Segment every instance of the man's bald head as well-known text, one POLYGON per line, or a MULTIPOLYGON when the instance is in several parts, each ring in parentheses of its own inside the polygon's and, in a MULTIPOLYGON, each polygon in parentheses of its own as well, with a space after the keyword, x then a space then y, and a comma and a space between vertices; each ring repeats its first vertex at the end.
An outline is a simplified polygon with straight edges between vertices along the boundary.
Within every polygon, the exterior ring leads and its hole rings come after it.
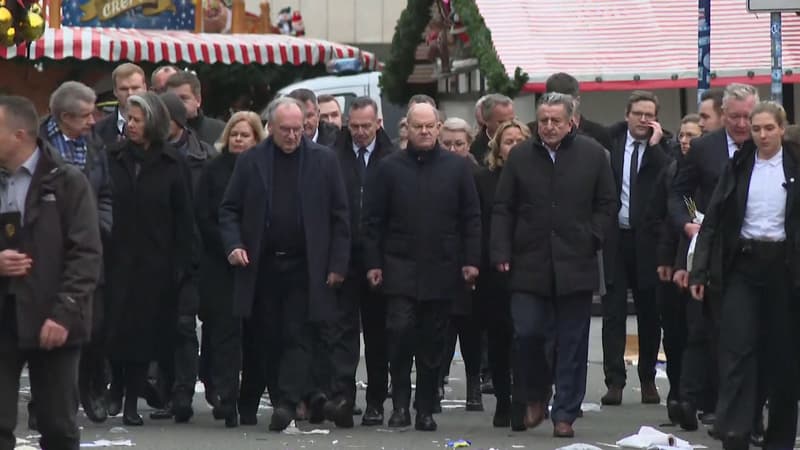
POLYGON ((408 130, 408 140, 411 147, 417 150, 432 150, 436 145, 438 138, 441 124, 438 110, 430 104, 424 103, 419 103, 410 106, 407 114, 408 130))

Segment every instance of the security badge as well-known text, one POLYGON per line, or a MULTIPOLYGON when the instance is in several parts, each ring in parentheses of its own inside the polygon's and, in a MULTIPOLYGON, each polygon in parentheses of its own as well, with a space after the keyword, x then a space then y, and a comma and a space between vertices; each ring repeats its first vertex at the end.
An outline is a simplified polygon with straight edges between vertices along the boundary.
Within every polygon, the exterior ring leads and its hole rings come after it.
POLYGON ((11 239, 15 236, 17 232, 16 227, 15 225, 11 223, 7 223, 5 226, 5 230, 4 228, 6 238, 11 239))

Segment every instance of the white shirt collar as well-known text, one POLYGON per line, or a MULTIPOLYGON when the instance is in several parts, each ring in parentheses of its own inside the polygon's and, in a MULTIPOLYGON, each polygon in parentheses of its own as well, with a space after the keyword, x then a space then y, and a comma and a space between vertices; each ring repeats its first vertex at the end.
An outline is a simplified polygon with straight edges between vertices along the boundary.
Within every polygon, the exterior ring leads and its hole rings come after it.
MULTIPOLYGON (((376 139, 373 139, 372 142, 365 147, 368 155, 372 155, 371 154, 375 148, 376 144, 376 139)), ((360 149, 360 147, 354 143, 352 145, 354 151, 357 157, 360 149)))
POLYGON ((733 158, 734 153, 739 150, 739 146, 737 145, 735 141, 726 130, 726 137, 728 149, 729 158, 733 158))
POLYGON ((123 128, 126 123, 126 120, 119 109, 117 111, 117 128, 120 133, 122 133, 123 128))
POLYGON ((755 164, 758 166, 772 166, 770 167, 782 166, 783 154, 783 148, 781 147, 776 154, 769 159, 760 159, 758 156, 758 152, 755 152, 755 164))
POLYGON ((318 126, 315 132, 315 134, 312 140, 314 141, 312 142, 318 143, 319 131, 319 126, 318 126))
POLYGON ((635 142, 639 142, 640 144, 640 150, 643 152, 647 147, 646 143, 636 139, 631 135, 630 130, 627 131, 626 147, 633 147, 633 146, 635 142))

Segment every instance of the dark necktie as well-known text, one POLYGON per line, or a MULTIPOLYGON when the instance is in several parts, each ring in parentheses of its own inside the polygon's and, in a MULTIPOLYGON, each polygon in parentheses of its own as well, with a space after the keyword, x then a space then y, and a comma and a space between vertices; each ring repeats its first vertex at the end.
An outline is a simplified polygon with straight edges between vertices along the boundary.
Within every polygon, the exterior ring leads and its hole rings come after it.
POLYGON ((123 123, 122 127, 119 133, 117 140, 120 141, 124 140, 126 137, 126 123, 123 123))
POLYGON ((633 147, 633 151, 631 155, 629 178, 629 221, 632 225, 634 214, 634 196, 635 188, 638 172, 639 152, 640 142, 635 141, 633 147))
POLYGON ((367 163, 366 159, 367 149, 364 147, 360 147, 358 151, 358 160, 359 164, 358 165, 359 173, 362 183, 364 182, 366 174, 367 163))

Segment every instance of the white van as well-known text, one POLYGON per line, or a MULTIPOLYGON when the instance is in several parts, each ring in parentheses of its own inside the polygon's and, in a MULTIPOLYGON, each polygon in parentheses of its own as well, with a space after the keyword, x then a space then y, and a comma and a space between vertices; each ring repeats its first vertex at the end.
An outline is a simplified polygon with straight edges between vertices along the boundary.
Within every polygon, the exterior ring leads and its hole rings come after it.
POLYGON ((278 96, 287 95, 295 89, 304 88, 313 91, 317 96, 324 95, 330 95, 337 99, 343 112, 345 121, 351 103, 356 98, 362 96, 369 96, 377 103, 379 110, 379 117, 383 117, 385 130, 393 140, 397 135, 396 125, 405 114, 405 108, 395 105, 383 100, 379 83, 380 77, 380 72, 367 72, 353 75, 335 76, 337 75, 326 76, 305 80, 289 85, 278 91, 278 96))

